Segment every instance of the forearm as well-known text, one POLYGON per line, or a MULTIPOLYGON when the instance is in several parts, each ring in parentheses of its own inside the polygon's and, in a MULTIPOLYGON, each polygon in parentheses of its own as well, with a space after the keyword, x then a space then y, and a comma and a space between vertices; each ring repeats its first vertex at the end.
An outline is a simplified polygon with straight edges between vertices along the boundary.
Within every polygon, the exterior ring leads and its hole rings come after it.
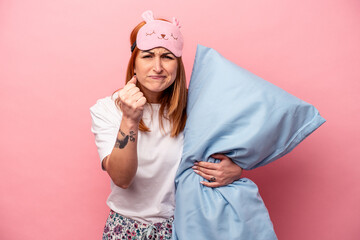
POLYGON ((115 145, 113 149, 111 154, 104 161, 104 167, 108 173, 114 183, 118 186, 122 188, 128 188, 130 185, 136 173, 138 165, 137 156, 137 148, 138 128, 138 124, 134 123, 130 121, 122 120, 115 145))

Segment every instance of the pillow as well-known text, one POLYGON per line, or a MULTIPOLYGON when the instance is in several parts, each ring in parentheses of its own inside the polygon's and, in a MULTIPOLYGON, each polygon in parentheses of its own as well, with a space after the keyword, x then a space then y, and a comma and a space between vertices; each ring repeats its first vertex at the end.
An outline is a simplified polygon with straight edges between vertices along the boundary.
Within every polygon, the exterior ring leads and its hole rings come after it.
POLYGON ((241 167, 248 170, 265 165, 283 156, 289 152, 310 134, 325 122, 315 107, 299 99, 276 86, 266 81, 226 59, 213 49, 198 45, 189 87, 187 113, 188 117, 184 133, 184 147, 181 161, 176 178, 176 206, 173 239, 277 239, 274 231, 268 213, 255 184, 250 180, 245 178, 223 187, 217 188, 208 188, 198 182, 204 180, 191 169, 195 161, 217 161, 209 156, 215 153, 221 153, 225 154, 241 167))

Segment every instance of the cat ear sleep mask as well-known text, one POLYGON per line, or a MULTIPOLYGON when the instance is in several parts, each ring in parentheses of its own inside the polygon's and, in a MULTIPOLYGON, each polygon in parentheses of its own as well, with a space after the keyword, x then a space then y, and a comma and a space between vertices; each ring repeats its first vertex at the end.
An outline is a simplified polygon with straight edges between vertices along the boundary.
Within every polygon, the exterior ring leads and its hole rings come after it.
POLYGON ((149 10, 143 13, 142 16, 146 23, 143 27, 141 27, 137 35, 136 41, 131 48, 131 51, 133 51, 136 45, 141 50, 148 50, 152 49, 156 47, 163 47, 167 49, 173 53, 176 57, 180 57, 182 55, 183 43, 183 37, 180 31, 180 27, 179 21, 175 18, 170 22, 159 20, 155 20, 153 16, 153 12, 149 10))

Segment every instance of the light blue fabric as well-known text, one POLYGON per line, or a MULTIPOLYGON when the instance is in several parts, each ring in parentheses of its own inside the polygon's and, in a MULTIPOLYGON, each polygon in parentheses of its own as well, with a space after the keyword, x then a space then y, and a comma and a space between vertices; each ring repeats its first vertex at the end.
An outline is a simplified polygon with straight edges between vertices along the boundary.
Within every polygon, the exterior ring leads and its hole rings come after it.
POLYGON ((245 169, 252 169, 269 163, 281 157, 290 151, 315 130, 326 121, 319 114, 315 107, 297 98, 283 90, 240 67, 226 59, 213 49, 198 45, 189 88, 187 113, 188 118, 184 132, 184 146, 182 158, 176 177, 176 203, 173 240, 217 240, 221 239, 234 240, 270 240, 277 239, 267 210, 259 194, 257 186, 251 180, 243 178, 227 186, 216 188, 208 188, 199 183, 204 179, 193 172, 192 167, 195 161, 217 161, 209 156, 215 153, 223 153, 230 157, 237 164, 245 169))

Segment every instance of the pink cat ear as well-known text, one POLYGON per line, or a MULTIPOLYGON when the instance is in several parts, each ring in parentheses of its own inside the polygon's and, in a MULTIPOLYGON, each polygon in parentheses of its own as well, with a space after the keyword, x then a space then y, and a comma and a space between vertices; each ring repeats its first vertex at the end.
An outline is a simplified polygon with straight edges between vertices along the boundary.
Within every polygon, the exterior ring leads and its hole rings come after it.
POLYGON ((181 28, 181 26, 178 20, 174 17, 173 16, 173 20, 172 23, 179 28, 181 28))
POLYGON ((143 20, 144 19, 146 23, 153 21, 154 21, 154 19, 153 12, 150 10, 145 11, 142 15, 143 20))

